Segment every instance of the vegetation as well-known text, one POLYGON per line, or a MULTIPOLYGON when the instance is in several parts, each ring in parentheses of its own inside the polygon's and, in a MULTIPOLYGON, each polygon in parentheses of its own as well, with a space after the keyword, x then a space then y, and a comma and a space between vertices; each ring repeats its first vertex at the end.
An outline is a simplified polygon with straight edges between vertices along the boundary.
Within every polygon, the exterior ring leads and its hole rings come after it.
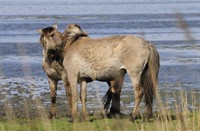
POLYGON ((172 131, 176 130, 181 131, 199 131, 200 129, 200 116, 199 112, 195 112, 191 113, 188 117, 184 112, 182 113, 177 113, 174 118, 172 114, 172 116, 168 118, 167 117, 163 118, 159 117, 154 120, 150 120, 149 122, 143 122, 142 120, 138 120, 134 123, 131 122, 127 119, 106 119, 96 120, 92 122, 90 122, 68 123, 66 118, 55 119, 51 120, 39 118, 39 119, 26 120, 24 119, 19 119, 12 121, 1 121, 0 124, 0 130, 3 131, 33 131, 85 131, 127 131, 132 130, 137 131, 157 131, 155 130, 162 131, 172 131))
POLYGON ((122 119, 113 119, 103 118, 99 115, 89 116, 87 122, 83 122, 69 123, 66 117, 62 117, 57 119, 52 120, 48 119, 47 114, 44 109, 40 107, 37 111, 39 115, 35 118, 31 118, 27 116, 27 118, 16 118, 11 116, 11 113, 6 113, 7 119, 0 119, 0 131, 57 131, 128 131, 132 130, 137 131, 175 131, 173 130, 182 131, 200 131, 200 104, 196 102, 198 96, 194 95, 191 96, 193 101, 192 104, 194 107, 198 107, 194 110, 189 110, 187 93, 182 91, 178 94, 173 94, 175 99, 177 95, 181 98, 175 100, 174 104, 174 108, 166 108, 167 105, 161 104, 159 100, 156 101, 159 108, 154 114, 153 118, 148 121, 143 121, 142 117, 138 119, 133 123, 129 121, 129 117, 125 117, 122 119))

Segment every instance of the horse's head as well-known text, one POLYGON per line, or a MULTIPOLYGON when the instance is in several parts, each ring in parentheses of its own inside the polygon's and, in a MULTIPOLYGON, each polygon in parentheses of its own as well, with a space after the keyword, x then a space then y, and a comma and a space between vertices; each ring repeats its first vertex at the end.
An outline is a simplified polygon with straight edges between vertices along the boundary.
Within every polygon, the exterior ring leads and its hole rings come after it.
POLYGON ((44 29, 39 29, 37 30, 40 34, 41 35, 40 40, 40 42, 43 47, 43 48, 48 49, 58 49, 63 48, 63 43, 62 41, 63 37, 62 33, 57 30, 57 24, 55 24, 51 27, 43 28, 44 29))

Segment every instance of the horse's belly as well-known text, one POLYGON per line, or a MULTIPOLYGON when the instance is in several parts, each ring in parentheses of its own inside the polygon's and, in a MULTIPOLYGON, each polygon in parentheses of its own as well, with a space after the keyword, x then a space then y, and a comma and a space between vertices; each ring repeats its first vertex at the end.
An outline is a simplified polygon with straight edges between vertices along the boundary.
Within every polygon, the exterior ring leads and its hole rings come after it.
POLYGON ((86 80, 86 78, 90 81, 96 80, 101 81, 110 81, 115 79, 120 75, 125 72, 121 70, 123 69, 121 69, 107 68, 108 69, 96 70, 91 71, 93 70, 91 70, 88 72, 83 73, 83 71, 80 75, 80 77, 85 78, 86 80))
POLYGON ((115 79, 120 73, 120 71, 118 70, 114 70, 110 69, 109 71, 109 69, 107 70, 97 71, 96 74, 96 80, 101 81, 107 80, 105 81, 110 80, 108 81, 115 79))

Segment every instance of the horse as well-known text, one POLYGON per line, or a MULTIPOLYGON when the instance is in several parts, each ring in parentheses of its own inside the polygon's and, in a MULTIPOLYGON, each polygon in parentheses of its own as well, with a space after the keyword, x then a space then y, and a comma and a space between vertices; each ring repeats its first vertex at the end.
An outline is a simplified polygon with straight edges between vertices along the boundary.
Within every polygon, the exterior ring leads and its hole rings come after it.
MULTIPOLYGON (((112 118, 113 116, 116 117, 121 117, 125 115, 120 111, 120 96, 121 90, 123 83, 124 77, 122 76, 123 77, 118 77, 118 79, 112 80, 111 81, 109 80, 106 81, 109 87, 108 91, 107 91, 102 100, 103 102, 103 106, 106 111, 107 115, 107 117, 112 118), (108 112, 109 108, 110 106, 110 112, 108 112)), ((75 24, 76 27, 79 27, 77 28, 73 28, 74 31, 73 31, 69 33, 69 28, 70 30, 71 26, 70 24, 63 33, 64 39, 63 37, 64 44, 63 42, 64 47, 66 44, 66 40, 69 43, 81 36, 88 36, 86 32, 82 30, 81 29, 79 25, 75 24), (79 29, 76 31, 74 30, 79 29), (78 33, 79 35, 75 34, 78 33), (71 37, 70 39, 68 38, 71 37)), ((66 45, 69 46, 69 45, 70 44, 66 45)))
MULTIPOLYGON (((82 119, 85 120, 87 112, 86 107, 86 99, 87 83, 95 80, 107 82, 110 81, 118 81, 115 83, 123 83, 123 79, 125 74, 127 73, 131 80, 133 86, 135 101, 135 105, 131 114, 130 120, 133 121, 137 118, 140 104, 143 94, 145 97, 145 102, 147 107, 146 112, 146 117, 149 118, 152 116, 152 109, 153 99, 156 94, 158 80, 158 76, 160 65, 159 55, 155 46, 151 43, 142 38, 133 35, 117 36, 113 36, 101 38, 91 38, 83 31, 79 25, 74 24, 70 24, 65 31, 63 38, 63 42, 65 43, 64 52, 63 66, 67 73, 67 74, 71 89, 71 111, 72 121, 74 120, 77 112, 77 86, 79 82, 80 84, 81 96, 80 96, 82 104, 82 119)), ((115 90, 121 90, 121 87, 119 87, 115 90)))
MULTIPOLYGON (((67 74, 63 67, 62 63, 63 61, 63 48, 64 46, 62 41, 63 37, 62 33, 58 31, 57 26, 55 23, 52 27, 48 27, 41 29, 36 30, 40 33, 41 37, 40 38, 40 43, 43 47, 43 62, 42 66, 44 70, 47 75, 51 93, 51 105, 49 113, 49 116, 51 119, 56 116, 56 105, 55 107, 56 99, 57 84, 61 79, 64 83, 65 87, 66 95, 68 99, 69 107, 69 109, 71 104, 70 95, 70 85, 67 79, 67 74)), ((104 109, 108 110, 110 106, 111 100, 112 102, 112 106, 111 104, 110 112, 106 115, 109 117, 121 115, 123 114, 120 111, 120 90, 115 90, 122 86, 123 77, 121 80, 113 81, 107 81, 107 83, 110 87, 107 92, 103 98, 104 109)), ((81 32, 85 33, 86 36, 86 32, 81 32)), ((70 117, 69 113, 68 116, 70 117)))
POLYGON ((57 30, 57 24, 55 24, 51 27, 48 27, 41 29, 36 30, 40 33, 40 44, 42 45, 43 49, 43 59, 42 66, 48 78, 48 81, 50 89, 51 104, 49 112, 49 118, 51 119, 54 117, 56 117, 56 99, 57 87, 58 81, 63 80, 64 86, 65 86, 66 96, 70 105, 71 100, 70 99, 70 85, 67 79, 67 74, 62 65, 63 59, 63 51, 62 40, 63 36, 62 33, 57 30), (53 42, 56 41, 57 43, 53 42))

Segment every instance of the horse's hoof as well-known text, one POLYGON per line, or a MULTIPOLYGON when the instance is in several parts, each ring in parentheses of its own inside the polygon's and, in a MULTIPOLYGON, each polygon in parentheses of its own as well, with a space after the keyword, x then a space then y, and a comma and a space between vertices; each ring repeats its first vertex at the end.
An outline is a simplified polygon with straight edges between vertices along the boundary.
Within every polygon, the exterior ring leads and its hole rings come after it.
POLYGON ((153 114, 145 114, 147 115, 143 116, 143 122, 149 122, 150 120, 149 119, 153 118, 153 114))
POLYGON ((125 117, 126 117, 126 115, 120 112, 114 112, 116 113, 111 112, 107 114, 107 118, 112 118, 121 119, 125 117))
POLYGON ((86 122, 86 118, 85 117, 81 117, 80 120, 80 122, 86 122))
POLYGON ((70 123, 74 123, 74 118, 70 117, 69 119, 68 117, 68 122, 70 123))
POLYGON ((140 119, 142 117, 138 114, 131 114, 130 122, 131 120, 131 122, 135 122, 136 119, 140 119))
POLYGON ((49 119, 53 119, 53 115, 51 114, 49 114, 48 117, 49 119))
POLYGON ((130 119, 131 122, 135 122, 136 118, 136 116, 133 117, 132 115, 130 119))
POLYGON ((107 115, 107 118, 113 118, 113 113, 109 113, 105 115, 107 115))
POLYGON ((54 113, 49 112, 48 118, 50 119, 54 119, 56 116, 56 114, 54 113))
POLYGON ((94 116, 95 110, 91 112, 88 112, 88 116, 94 116))
POLYGON ((67 118, 71 118, 73 116, 69 113, 67 113, 66 116, 67 118))
POLYGON ((81 114, 80 122, 85 122, 88 115, 87 113, 83 113, 85 114, 81 114))

